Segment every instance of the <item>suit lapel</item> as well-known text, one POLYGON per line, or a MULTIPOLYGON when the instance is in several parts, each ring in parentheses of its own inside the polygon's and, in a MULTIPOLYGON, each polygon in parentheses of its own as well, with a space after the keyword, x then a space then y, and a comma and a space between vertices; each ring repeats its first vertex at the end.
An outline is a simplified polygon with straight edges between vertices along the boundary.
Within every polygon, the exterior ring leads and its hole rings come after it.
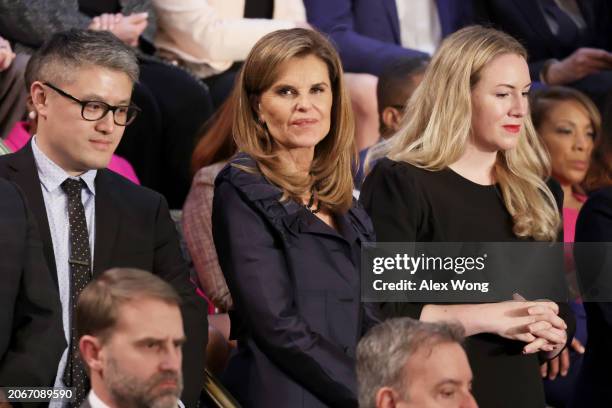
POLYGON ((34 158, 30 141, 27 145, 17 152, 13 154, 11 159, 8 163, 9 173, 8 178, 18 184, 27 198, 29 206, 35 217, 43 244, 45 258, 54 282, 58 288, 57 272, 52 241, 46 209, 42 193, 40 180, 38 174, 36 164, 34 158))
POLYGON ((393 32, 394 39, 397 45, 401 44, 401 39, 399 23, 399 19, 396 6, 395 0, 382 0, 388 15, 390 24, 393 32))
POLYGON ((556 53, 556 48, 550 48, 557 44, 557 42, 553 35, 537 1, 529 0, 510 0, 516 4, 516 10, 522 13, 525 19, 534 31, 536 33, 543 39, 542 42, 551 52, 556 53))
POLYGON ((113 251, 116 243, 119 230, 119 221, 120 211, 118 211, 115 193, 112 187, 113 182, 107 170, 103 169, 98 171, 96 178, 95 217, 96 223, 94 250, 94 259, 93 276, 96 277, 107 269, 110 264, 113 251))

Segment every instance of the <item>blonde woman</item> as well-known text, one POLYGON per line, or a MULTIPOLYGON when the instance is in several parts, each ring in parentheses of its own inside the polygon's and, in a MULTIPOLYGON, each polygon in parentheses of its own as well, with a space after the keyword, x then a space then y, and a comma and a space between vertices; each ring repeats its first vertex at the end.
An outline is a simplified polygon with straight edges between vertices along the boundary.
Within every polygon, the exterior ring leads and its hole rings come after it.
POLYGON ((237 83, 237 104, 234 115, 233 134, 239 152, 216 178, 212 214, 213 236, 220 264, 234 302, 231 318, 232 332, 238 343, 226 370, 226 384, 245 407, 357 407, 354 359, 358 338, 377 320, 375 309, 360 303, 359 263, 361 242, 373 240, 373 229, 366 213, 353 202, 351 164, 355 152, 353 140, 354 128, 338 55, 328 41, 318 32, 300 29, 272 32, 256 44, 244 64, 237 83))
MULTIPOLYGON (((365 181, 361 197, 374 223, 378 241, 399 242, 447 241, 454 242, 492 242, 525 240, 554 241, 559 231, 560 218, 554 197, 544 181, 550 171, 548 159, 529 118, 527 96, 531 83, 524 48, 510 36, 495 30, 472 25, 457 32, 444 41, 425 72, 423 81, 408 103, 406 118, 396 135, 372 151, 369 160, 380 159, 365 181)), ((559 353, 567 341, 567 324, 558 316, 559 306, 553 302, 510 301, 501 303, 440 305, 407 303, 386 305, 385 310, 388 315, 406 315, 425 321, 459 320, 468 334, 466 346, 475 375, 474 394, 480 407, 544 407, 544 397, 536 353, 540 352, 550 358, 559 353)), ((440 398, 451 398, 451 393, 441 392, 440 398)))

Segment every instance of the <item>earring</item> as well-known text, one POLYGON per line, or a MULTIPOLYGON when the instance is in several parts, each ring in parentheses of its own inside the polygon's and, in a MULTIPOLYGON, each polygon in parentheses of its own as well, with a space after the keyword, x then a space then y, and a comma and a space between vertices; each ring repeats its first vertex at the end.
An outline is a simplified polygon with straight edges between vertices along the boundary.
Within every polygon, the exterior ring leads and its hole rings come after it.
POLYGON ((28 114, 28 118, 32 120, 35 120, 37 116, 37 112, 35 111, 30 111, 28 114))

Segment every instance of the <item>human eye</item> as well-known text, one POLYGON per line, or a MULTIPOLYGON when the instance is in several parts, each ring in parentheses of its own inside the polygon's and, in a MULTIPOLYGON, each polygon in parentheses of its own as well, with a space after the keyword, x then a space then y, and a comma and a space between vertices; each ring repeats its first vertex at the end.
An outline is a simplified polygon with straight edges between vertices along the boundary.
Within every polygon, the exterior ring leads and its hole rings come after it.
POLYGON ((529 97, 530 93, 530 90, 527 90, 522 92, 522 96, 525 98, 529 97))
POLYGON ((572 134, 572 129, 568 127, 562 126, 560 126, 555 129, 556 133, 563 135, 568 135, 572 134))
POLYGON ((442 398, 449 399, 454 397, 456 393, 456 389, 453 387, 445 387, 441 389, 440 388, 439 394, 442 398))
POLYGON ((296 94, 297 93, 295 89, 291 87, 283 86, 285 87, 281 87, 277 90, 277 94, 283 96, 291 96, 296 94))
POLYGON ((587 136, 591 138, 591 139, 595 139, 596 137, 596 135, 594 131, 588 131, 587 134, 587 136))
POLYGON ((499 92, 495 94, 496 97, 501 99, 505 98, 509 96, 509 93, 505 92, 506 93, 502 92, 499 92))
POLYGON ((325 88, 322 86, 315 86, 311 88, 311 93, 313 93, 317 94, 325 92, 325 88))
POLYGON ((104 102, 92 101, 87 101, 85 105, 85 110, 92 113, 97 113, 103 111, 107 108, 107 106, 104 102))

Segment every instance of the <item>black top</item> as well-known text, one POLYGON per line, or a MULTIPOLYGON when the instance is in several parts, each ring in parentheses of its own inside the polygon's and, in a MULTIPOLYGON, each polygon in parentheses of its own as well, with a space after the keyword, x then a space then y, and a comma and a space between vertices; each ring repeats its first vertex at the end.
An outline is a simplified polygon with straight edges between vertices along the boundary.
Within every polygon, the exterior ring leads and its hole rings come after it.
POLYGON ((274 5, 274 0, 245 0, 244 18, 251 18, 272 19, 273 15, 274 5))
MULTIPOLYGON (((499 190, 495 185, 483 186, 468 180, 449 169, 434 172, 384 158, 380 160, 372 171, 366 178, 361 191, 361 201, 372 218, 378 242, 424 242, 437 241, 460 242, 495 242, 520 240, 512 233, 512 219, 505 207, 499 190)), ((536 355, 521 355, 524 343, 507 339, 491 334, 479 334, 467 338, 465 345, 474 375, 473 392, 480 407, 541 408, 545 406, 542 382, 539 373, 539 362, 536 355)), ((408 316, 418 319, 424 305, 411 303, 386 304, 383 308, 387 316, 408 316)))

